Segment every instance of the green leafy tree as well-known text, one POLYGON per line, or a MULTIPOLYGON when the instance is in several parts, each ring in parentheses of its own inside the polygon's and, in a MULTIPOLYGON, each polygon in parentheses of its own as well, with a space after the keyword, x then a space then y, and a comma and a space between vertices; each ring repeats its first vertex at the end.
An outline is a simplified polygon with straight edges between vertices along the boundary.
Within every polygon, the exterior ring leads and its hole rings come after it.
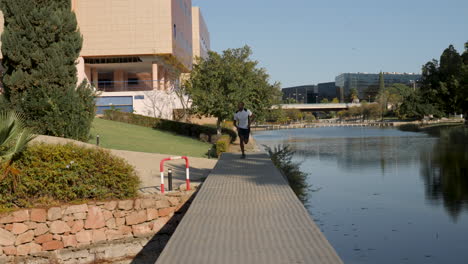
POLYGON ((350 102, 354 102, 359 99, 358 96, 358 90, 356 88, 352 88, 350 91, 350 99, 349 97, 350 102))
POLYGON ((288 98, 283 101, 285 104, 297 104, 297 101, 293 98, 288 98))
POLYGON ((383 72, 380 72, 379 75, 379 92, 382 92, 385 88, 385 81, 383 72))
POLYGON ((242 101, 245 103, 246 108, 251 109, 260 121, 265 119, 271 106, 279 102, 281 94, 279 87, 279 83, 269 84, 269 76, 264 69, 258 67, 258 62, 251 59, 252 52, 248 45, 242 48, 225 50, 222 54, 210 51, 206 59, 201 59, 194 67, 191 76, 187 82, 187 91, 192 101, 192 111, 196 114, 217 117, 217 123, 218 133, 221 134, 221 124, 223 120, 232 118, 233 114, 237 109, 237 104, 242 101))
POLYGON ((460 55, 451 44, 442 54, 439 61, 433 60, 425 64, 422 69, 423 75, 420 85, 420 97, 421 103, 427 105, 422 108, 432 110, 434 115, 445 115, 455 113, 468 113, 468 96, 467 92, 468 88, 468 71, 466 61, 468 56, 466 48, 464 54, 460 55))
POLYGON ((321 103, 329 103, 329 100, 327 98, 323 98, 320 102, 321 103))
POLYGON ((332 99, 331 103, 339 103, 339 99, 335 97, 335 98, 332 99))
POLYGON ((77 90, 77 73, 76 64, 82 45, 82 38, 77 28, 77 22, 75 14, 71 11, 71 0, 0 0, 0 7, 4 15, 5 24, 4 31, 1 38, 2 42, 3 65, 5 69, 2 80, 4 85, 5 96, 11 106, 25 117, 26 125, 34 128, 40 133, 56 136, 68 137, 83 140, 87 140, 91 124, 95 114, 94 107, 94 94, 84 82, 77 90))

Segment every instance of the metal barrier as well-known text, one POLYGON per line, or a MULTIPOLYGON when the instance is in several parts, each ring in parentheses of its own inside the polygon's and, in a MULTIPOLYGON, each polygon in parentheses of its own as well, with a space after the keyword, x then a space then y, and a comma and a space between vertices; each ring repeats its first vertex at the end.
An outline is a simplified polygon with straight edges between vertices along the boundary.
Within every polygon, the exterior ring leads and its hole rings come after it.
POLYGON ((163 193, 165 192, 164 185, 164 162, 172 160, 175 160, 184 159, 186 164, 186 189, 189 190, 190 190, 190 186, 189 169, 189 162, 188 157, 184 156, 177 156, 175 157, 171 157, 163 159, 160 163, 160 167, 161 183, 161 193, 163 193))

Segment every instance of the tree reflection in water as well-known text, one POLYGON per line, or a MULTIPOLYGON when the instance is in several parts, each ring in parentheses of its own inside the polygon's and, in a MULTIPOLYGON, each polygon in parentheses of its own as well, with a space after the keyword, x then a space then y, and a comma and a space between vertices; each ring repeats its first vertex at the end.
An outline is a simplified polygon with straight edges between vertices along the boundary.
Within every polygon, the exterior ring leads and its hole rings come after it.
POLYGON ((444 129, 441 133, 440 138, 438 142, 434 147, 433 151, 421 151, 422 169, 422 176, 425 182, 426 192, 426 196, 434 202, 442 201, 446 209, 455 221, 462 210, 468 210, 468 127, 456 127, 458 128, 444 129))

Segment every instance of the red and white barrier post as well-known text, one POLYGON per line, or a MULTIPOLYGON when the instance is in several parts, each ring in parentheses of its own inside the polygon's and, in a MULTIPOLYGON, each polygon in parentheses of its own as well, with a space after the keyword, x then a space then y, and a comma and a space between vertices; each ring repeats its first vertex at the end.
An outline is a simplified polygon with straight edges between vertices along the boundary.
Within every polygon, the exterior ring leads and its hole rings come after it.
POLYGON ((160 164, 160 168, 161 186, 161 193, 163 193, 165 192, 164 183, 164 163, 167 161, 182 159, 184 159, 186 164, 186 189, 189 190, 190 190, 190 186, 189 169, 189 162, 188 157, 184 156, 177 156, 175 157, 171 157, 161 160, 160 164))

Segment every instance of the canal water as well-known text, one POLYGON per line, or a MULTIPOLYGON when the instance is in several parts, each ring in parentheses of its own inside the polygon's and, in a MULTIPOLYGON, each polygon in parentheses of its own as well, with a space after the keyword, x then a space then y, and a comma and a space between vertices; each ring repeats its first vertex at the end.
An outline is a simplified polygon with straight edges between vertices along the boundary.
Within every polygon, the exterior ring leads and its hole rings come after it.
POLYGON ((295 152, 294 161, 301 162, 301 170, 308 173, 308 182, 311 186, 308 196, 307 209, 345 263, 388 264, 406 263, 427 264, 436 263, 453 264, 468 264, 468 177, 467 173, 468 157, 466 142, 448 139, 442 140, 422 133, 404 132, 394 129, 343 127, 318 128, 256 132, 254 136, 258 145, 274 146, 288 144, 295 152))

